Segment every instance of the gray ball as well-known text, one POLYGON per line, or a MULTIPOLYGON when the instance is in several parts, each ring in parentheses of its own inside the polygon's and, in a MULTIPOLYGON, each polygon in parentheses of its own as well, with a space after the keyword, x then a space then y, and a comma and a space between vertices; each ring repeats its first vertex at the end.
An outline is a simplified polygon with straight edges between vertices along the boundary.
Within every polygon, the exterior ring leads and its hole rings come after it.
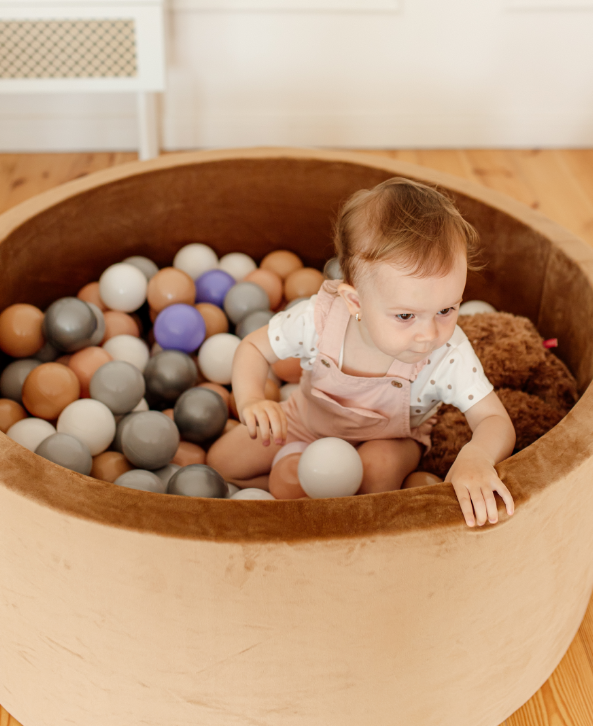
POLYGON ((158 266, 150 259, 144 256, 131 256, 122 261, 123 262, 134 266, 142 272, 149 281, 159 270, 158 266))
POLYGON ((103 312, 94 304, 89 302, 87 303, 94 313, 97 322, 97 326, 91 337, 87 342, 87 346, 99 346, 103 340, 105 333, 106 326, 103 312))
POLYGON ((152 472, 157 475, 161 480, 167 484, 173 475, 181 468, 180 465, 170 463, 163 467, 152 472))
POLYGON ((232 323, 236 325, 249 314, 258 310, 269 310, 269 299, 267 294, 262 287, 252 282, 243 281, 237 283, 229 289, 224 299, 223 306, 226 313, 232 323))
POLYGON ((141 400, 144 396, 145 390, 145 379, 137 367, 127 362, 115 360, 106 363, 96 370, 91 379, 89 389, 91 398, 101 401, 115 414, 122 414, 130 412, 141 400))
POLYGON ((193 497, 218 498, 226 499, 228 492, 228 488, 226 483, 222 476, 212 468, 203 464, 194 464, 183 467, 170 478, 167 491, 171 494, 193 497))
POLYGON ((284 310, 287 310, 291 308, 301 302, 305 300, 309 300, 311 298, 307 297, 299 297, 294 299, 285 306, 284 310))
POLYGON ((46 311, 43 322, 43 336, 58 349, 67 353, 71 353, 86 347, 97 326, 97 319, 90 305, 76 297, 64 297, 51 304, 46 311))
POLYGON ((141 469, 155 470, 164 467, 174 457, 180 442, 179 430, 173 421, 166 415, 157 411, 136 412, 122 429, 121 444, 124 456, 135 466, 141 469))
POLYGON ((172 403, 186 390, 195 384, 197 380, 197 369, 195 363, 189 355, 177 350, 164 350, 151 357, 148 362, 144 371, 146 390, 152 399, 156 399, 165 403, 172 403))
POLYGON ((323 271, 324 276, 328 279, 332 280, 341 279, 343 278, 343 276, 339 262, 337 257, 333 257, 326 262, 323 271))
POLYGON ((144 469, 137 469, 126 472, 115 479, 114 484, 128 488, 155 493, 166 493, 167 488, 167 484, 152 472, 144 469))
POLYGON ((131 412, 125 415, 117 422, 116 427, 116 431, 114 439, 111 445, 112 449, 120 453, 123 453, 122 442, 122 437, 125 427, 129 422, 131 418, 140 412, 131 412))
POLYGON ((0 377, 0 393, 2 397, 10 399, 22 404, 22 389, 26 378, 30 372, 41 364, 41 361, 33 358, 24 358, 12 362, 5 368, 0 377))
POLYGON ((228 419, 228 408, 222 397, 214 391, 207 388, 196 387, 185 391, 178 399, 174 407, 174 420, 182 437, 191 442, 199 444, 218 437, 222 432, 228 419))
POLYGON ((56 433, 43 440, 35 450, 36 454, 46 459, 78 473, 86 475, 90 474, 93 463, 91 453, 87 445, 72 435, 64 433, 56 433))
POLYGON ((39 351, 35 354, 35 358, 43 363, 56 361, 54 360, 61 355, 59 350, 49 342, 46 342, 39 351))
POLYGON ((267 325, 274 314, 271 310, 257 310, 245 316, 237 326, 235 332, 238 337, 242 339, 252 332, 267 325))

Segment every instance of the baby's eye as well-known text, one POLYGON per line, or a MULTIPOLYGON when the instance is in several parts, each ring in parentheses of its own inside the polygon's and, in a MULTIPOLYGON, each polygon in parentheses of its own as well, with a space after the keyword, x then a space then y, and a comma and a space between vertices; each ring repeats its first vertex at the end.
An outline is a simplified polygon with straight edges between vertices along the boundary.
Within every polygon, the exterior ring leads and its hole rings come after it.
POLYGON ((396 318, 402 321, 402 322, 406 322, 410 320, 413 316, 413 314, 407 313, 405 314, 396 314, 396 318), (409 317, 404 317, 407 316, 409 317))
POLYGON ((440 313, 443 313, 445 315, 449 313, 449 312, 454 309, 451 306, 450 308, 446 308, 440 311, 440 313))

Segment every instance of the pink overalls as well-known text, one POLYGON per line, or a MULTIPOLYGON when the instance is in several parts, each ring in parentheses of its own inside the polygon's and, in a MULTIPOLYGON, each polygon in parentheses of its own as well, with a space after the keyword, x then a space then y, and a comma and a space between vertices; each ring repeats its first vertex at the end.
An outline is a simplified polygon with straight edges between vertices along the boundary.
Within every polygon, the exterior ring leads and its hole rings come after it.
POLYGON ((318 354, 311 370, 303 371, 299 387, 282 405, 288 420, 287 442, 302 441, 309 443, 323 437, 339 437, 355 445, 373 439, 412 438, 425 446, 424 455, 431 449, 430 436, 410 427, 410 386, 426 363, 427 358, 413 365, 394 360, 384 377, 349 376, 339 369, 338 361, 350 316, 344 301, 336 292, 340 280, 324 281, 318 295, 314 312, 315 327, 318 334, 318 354))

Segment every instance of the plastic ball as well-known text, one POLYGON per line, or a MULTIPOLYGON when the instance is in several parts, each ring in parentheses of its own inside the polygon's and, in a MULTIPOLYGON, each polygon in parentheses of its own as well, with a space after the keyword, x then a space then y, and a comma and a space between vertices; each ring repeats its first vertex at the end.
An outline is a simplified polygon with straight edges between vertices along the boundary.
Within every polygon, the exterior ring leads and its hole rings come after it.
POLYGON ((225 482, 227 483, 228 490, 227 499, 231 498, 234 494, 242 490, 237 486, 229 482, 225 482))
POLYGON ((290 301, 298 297, 309 297, 318 292, 324 281, 324 275, 319 270, 312 268, 302 268, 291 273, 286 279, 284 292, 286 300, 290 301))
POLYGON ((146 299, 148 282, 146 276, 136 266, 126 263, 117 263, 108 267, 101 275, 99 281, 99 288, 101 299, 108 308, 125 312, 131 312, 140 308, 146 299))
POLYGON ((176 350, 165 350, 151 357, 144 372, 147 392, 154 398, 164 402, 174 402, 186 390, 195 384, 198 376, 195 363, 187 354, 176 350))
POLYGON ((46 311, 43 322, 43 333, 46 339, 50 342, 59 350, 67 353, 71 353, 86 347, 97 327, 97 319, 91 307, 86 302, 73 297, 64 297, 51 304, 46 311))
POLYGON ((309 295, 308 297, 299 297, 294 299, 287 303, 287 304, 283 310, 287 310, 293 307, 299 303, 303 301, 311 299, 309 295))
POLYGON ((120 420, 116 422, 116 430, 113 441, 112 440, 111 448, 115 451, 123 454, 122 439, 123 433, 125 428, 129 423, 131 419, 137 413, 131 412, 123 416, 120 420))
POLYGON ((333 257, 326 262, 323 271, 324 277, 331 280, 342 279, 343 275, 339 261, 337 257, 333 257))
POLYGON ((45 420, 36 418, 26 418, 14 423, 6 433, 7 436, 32 452, 34 452, 44 439, 56 433, 55 427, 45 420))
POLYGON ((181 303, 191 305, 195 303, 195 287, 193 279, 184 272, 173 267, 162 268, 148 283, 147 297, 150 308, 157 313, 164 309, 170 305, 181 303))
POLYGON ((122 430, 121 443, 124 456, 134 465, 142 469, 152 470, 161 468, 170 462, 177 450, 180 440, 179 432, 175 424, 165 415, 157 411, 148 411, 133 414, 129 421, 122 430))
POLYGON ((144 372, 150 356, 148 347, 144 341, 134 336, 125 334, 115 336, 107 341, 103 344, 103 349, 111 355, 112 359, 125 361, 134 365, 142 372, 144 372))
POLYGON ((198 364, 203 375, 210 381, 224 385, 231 384, 232 363, 234 355, 241 341, 237 336, 225 333, 221 333, 213 336, 204 341, 198 353, 198 364))
POLYGON ((87 342, 87 346, 97 346, 101 344, 104 338, 106 328, 105 319, 103 313, 98 306, 91 302, 86 303, 90 306, 95 316, 97 324, 95 331, 87 342))
POLYGON ((142 398, 137 405, 133 408, 131 412, 137 412, 148 411, 150 408, 145 398, 142 398))
POLYGON ((230 499, 237 500, 275 500, 275 497, 270 492, 257 488, 245 488, 237 492, 230 497, 230 499))
POLYGON ((22 391, 22 403, 32 416, 48 420, 55 420, 67 406, 78 399, 80 394, 80 383, 75 373, 68 367, 55 362, 49 362, 41 365, 32 370, 25 380, 22 391))
POLYGON ((27 414, 24 408, 15 401, 5 398, 0 398, 0 431, 5 434, 14 424, 23 419, 27 418, 27 414))
POLYGON ((303 267, 303 263, 299 257, 293 252, 286 250, 274 250, 266 255, 262 260, 260 264, 261 269, 271 270, 284 280, 294 271, 303 267))
POLYGON ((108 309, 102 300, 100 296, 99 281, 89 283, 79 290, 77 294, 77 298, 85 302, 95 304, 103 313, 108 309))
POLYGON ((195 280, 206 271, 218 268, 218 257, 212 248, 202 243, 191 243, 181 248, 176 254, 173 261, 173 267, 179 269, 188 274, 191 279, 195 280))
POLYGON ((173 494, 192 497, 218 498, 225 499, 228 492, 228 489, 225 481, 221 475, 212 468, 204 464, 193 464, 180 469, 170 478, 168 486, 168 493, 173 494))
POLYGON ((274 314, 271 310, 257 310, 245 316, 237 326, 236 331, 237 336, 242 339, 252 332, 267 325, 274 314))
POLYGON ((402 484, 401 489, 406 489, 433 485, 438 483, 442 483, 443 480, 431 473, 422 471, 414 471, 407 476, 402 484))
POLYGON ((299 387, 299 383, 287 383, 280 387, 279 391, 280 397, 280 401, 287 401, 294 391, 296 391, 299 387))
POLYGON ((89 475, 91 471, 93 463, 91 454, 87 446, 77 438, 71 435, 63 433, 55 433, 43 440, 35 451, 36 454, 54 463, 84 475, 89 475))
POLYGON ((459 315, 472 315, 480 313, 493 313, 498 311, 492 305, 484 301, 478 300, 471 300, 461 304, 459 310, 459 315))
POLYGON ((55 361, 58 357, 60 352, 57 348, 47 341, 37 352, 34 357, 42 363, 55 361))
POLYGON ((174 457, 172 458, 171 463, 183 467, 194 464, 205 464, 206 458, 206 453, 204 449, 196 444, 186 441, 180 441, 180 443, 174 457))
POLYGON ((22 389, 25 381, 31 371, 42 364, 39 360, 27 358, 14 361, 6 366, 0 377, 0 393, 3 398, 7 398, 15 401, 20 404, 22 403, 22 389))
POLYGON ((94 478, 112 483, 121 475, 133 469, 132 465, 128 461, 122 453, 114 451, 106 451, 93 458, 90 475, 94 478))
POLYGON ((31 356, 37 353, 44 344, 45 340, 42 331, 42 327, 44 315, 40 309, 32 305, 26 304, 15 304, 8 307, 0 313, 0 349, 12 357, 19 358, 31 356))
POLYGON ((115 479, 114 484, 127 488, 154 493, 158 493, 162 494, 166 493, 166 483, 152 472, 147 470, 136 469, 126 472, 115 479))
POLYGON ((185 440, 198 444, 203 443, 218 437, 222 432, 228 418, 228 406, 219 394, 207 388, 201 387, 191 388, 180 395, 174 407, 174 419, 181 435, 185 440))
POLYGON ((145 381, 141 372, 133 365, 124 361, 111 361, 100 367, 91 378, 89 389, 90 397, 103 403, 115 414, 121 414, 128 413, 138 405, 143 398, 145 391, 145 381))
POLYGON ((227 316, 221 308, 215 305, 208 303, 199 303, 194 306, 202 316, 204 320, 206 328, 206 332, 205 339, 219 333, 226 333, 229 329, 229 322, 227 316))
POLYGON ((226 294, 236 283, 235 278, 223 270, 217 269, 206 271, 195 280, 195 303, 209 303, 217 306, 222 307, 226 294))
POLYGON ((296 499, 308 497, 300 484, 298 476, 298 465, 303 451, 308 447, 305 442, 296 441, 285 445, 279 450, 273 460, 269 478, 269 492, 277 499, 296 499))
POLYGON ((301 486, 308 496, 313 498, 354 496, 360 487, 363 477, 363 466, 361 458, 355 448, 345 440, 333 437, 326 437, 315 441, 308 445, 300 458, 298 466, 298 475, 301 486))
POLYGON ((154 334, 156 341, 164 350, 173 349, 188 353, 195 351, 202 343, 206 334, 206 326, 203 318, 199 311, 192 305, 180 304, 174 304, 162 310, 158 315, 154 324, 154 334))
POLYGON ((57 432, 62 433, 68 433, 83 441, 88 447, 93 457, 107 449, 113 440, 116 428, 116 423, 112 413, 102 402, 91 399, 80 399, 68 405, 61 413, 57 422, 57 432))
POLYGON ((259 285, 267 292, 270 308, 274 309, 278 307, 282 299, 283 293, 283 283, 281 278, 274 271, 263 269, 256 269, 248 274, 243 280, 248 281, 259 285))
POLYGON ((105 330, 102 342, 104 343, 110 339, 119 335, 130 335, 134 337, 140 337, 140 329, 135 319, 129 314, 119 311, 108 311, 104 313, 105 330))
POLYGON ((257 268, 255 261, 245 253, 237 252, 227 254, 220 258, 218 267, 229 274, 238 282, 242 280, 251 272, 257 268))
POLYGON ((227 407, 229 406, 230 394, 229 390, 220 384, 207 381, 198 385, 199 388, 206 388, 211 390, 217 393, 222 397, 224 402, 227 407))
POLYGON ((223 306, 224 310, 231 321, 236 325, 248 315, 257 310, 269 310, 269 299, 267 294, 263 288, 256 284, 251 282, 239 282, 230 289, 225 297, 223 306))
POLYGON ((142 272, 148 281, 158 272, 159 268, 152 260, 144 256, 131 256, 123 260, 123 263, 133 265, 142 272))
POLYGON ((94 346, 90 346, 79 351, 73 354, 67 364, 70 369, 76 374, 80 384, 80 398, 89 398, 89 388, 92 377, 97 370, 105 364, 113 360, 110 354, 103 348, 94 346))
POLYGON ((163 467, 152 472, 157 475, 166 485, 171 478, 181 467, 179 464, 170 463, 163 467))

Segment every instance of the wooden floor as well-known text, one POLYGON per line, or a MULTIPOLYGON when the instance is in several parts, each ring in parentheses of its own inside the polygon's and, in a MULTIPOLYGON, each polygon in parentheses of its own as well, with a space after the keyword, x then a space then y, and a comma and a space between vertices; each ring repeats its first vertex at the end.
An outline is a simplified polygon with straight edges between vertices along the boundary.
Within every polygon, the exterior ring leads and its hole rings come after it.
MULTIPOLYGON (((477 150, 383 151, 371 152, 433 168, 471 180, 506 194, 538 210, 575 233, 593 246, 593 149, 580 150, 477 150)), ((566 654, 550 678, 528 702, 505 721, 503 726, 593 726, 593 598, 580 629, 566 654)), ((137 159, 135 153, 98 153, 89 154, 0 154, 0 212, 44 190, 95 171, 137 159)), ((18 722, 0 706, 0 726, 19 726, 18 722)), ((110 726, 107 713, 105 725, 110 726)))

